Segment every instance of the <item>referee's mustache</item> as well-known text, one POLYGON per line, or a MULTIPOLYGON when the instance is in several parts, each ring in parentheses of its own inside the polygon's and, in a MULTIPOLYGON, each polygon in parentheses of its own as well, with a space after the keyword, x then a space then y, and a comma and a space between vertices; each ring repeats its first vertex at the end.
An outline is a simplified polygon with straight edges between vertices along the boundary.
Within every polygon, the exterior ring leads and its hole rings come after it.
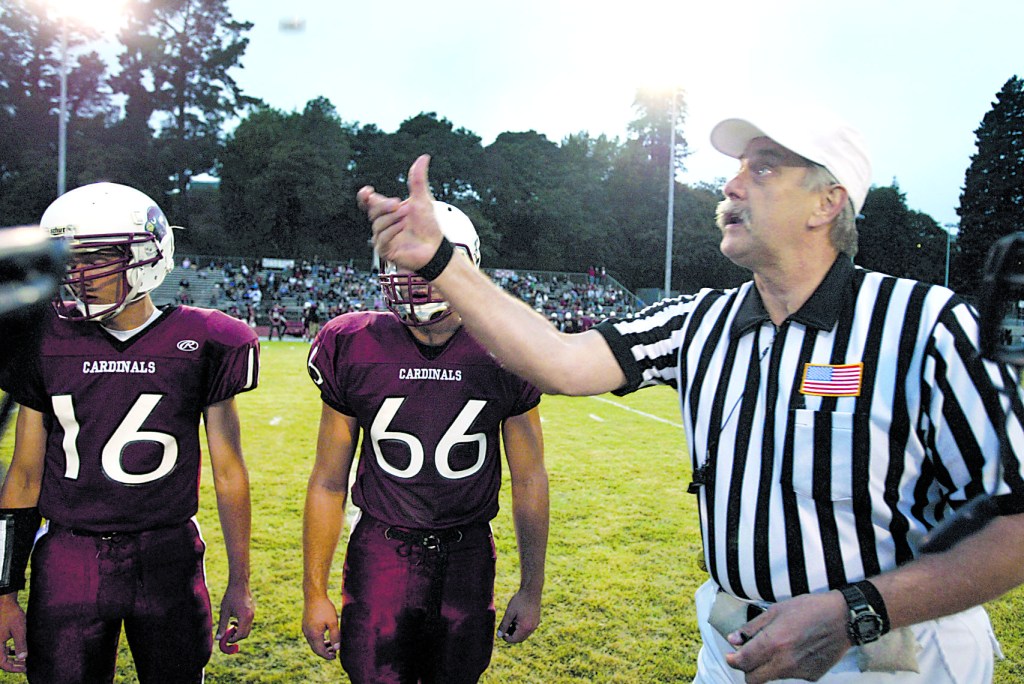
POLYGON ((731 199, 727 198, 719 202, 716 209, 716 223, 720 231, 724 231, 726 226, 733 223, 741 223, 748 226, 752 218, 749 208, 738 203, 731 199))

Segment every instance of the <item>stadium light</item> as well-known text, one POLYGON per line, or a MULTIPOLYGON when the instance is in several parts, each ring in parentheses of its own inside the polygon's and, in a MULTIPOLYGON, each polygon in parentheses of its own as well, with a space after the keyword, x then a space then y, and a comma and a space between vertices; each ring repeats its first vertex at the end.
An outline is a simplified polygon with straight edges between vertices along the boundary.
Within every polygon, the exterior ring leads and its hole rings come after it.
POLYGON ((946 247, 945 271, 944 286, 949 287, 950 260, 951 244, 951 237, 954 230, 958 230, 958 223, 947 223, 944 227, 947 234, 946 247))
POLYGON ((60 42, 61 62, 59 72, 60 85, 58 133, 58 151, 57 196, 63 195, 66 189, 67 125, 68 114, 67 91, 67 80, 69 68, 68 59, 68 19, 73 18, 79 22, 87 22, 91 25, 98 26, 105 24, 119 23, 123 17, 122 8, 123 0, 49 0, 48 5, 59 15, 60 27, 60 42))
POLYGON ((672 87, 670 92, 672 101, 670 125, 670 135, 668 181, 668 204, 666 222, 666 238, 664 296, 668 297, 671 292, 672 260, 674 215, 675 156, 675 126, 677 115, 677 103, 678 87, 672 87))
POLYGON ((58 197, 65 193, 66 185, 66 149, 67 127, 67 82, 68 60, 67 19, 63 14, 60 19, 60 40, 61 56, 60 79, 59 117, 58 128, 58 160, 57 193, 58 197))

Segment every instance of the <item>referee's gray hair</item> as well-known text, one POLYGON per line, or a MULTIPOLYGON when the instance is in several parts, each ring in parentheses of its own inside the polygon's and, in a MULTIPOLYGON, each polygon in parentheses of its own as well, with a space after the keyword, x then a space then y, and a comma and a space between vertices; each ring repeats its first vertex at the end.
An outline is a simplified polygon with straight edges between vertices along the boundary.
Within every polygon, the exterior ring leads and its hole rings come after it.
MULTIPOLYGON (((830 238, 834 247, 840 252, 844 253, 852 259, 856 255, 858 248, 858 234, 856 224, 856 215, 854 211, 852 201, 848 201, 834 220, 830 233, 830 238)), ((804 178, 803 186, 812 191, 823 190, 832 185, 841 184, 829 170, 823 166, 812 162, 804 178)))

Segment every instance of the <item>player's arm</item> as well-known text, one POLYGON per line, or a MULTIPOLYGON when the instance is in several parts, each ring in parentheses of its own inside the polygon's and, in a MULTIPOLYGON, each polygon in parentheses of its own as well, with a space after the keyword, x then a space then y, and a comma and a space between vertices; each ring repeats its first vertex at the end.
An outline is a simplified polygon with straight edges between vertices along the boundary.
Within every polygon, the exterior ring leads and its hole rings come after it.
POLYGON ((342 531, 350 470, 352 465, 358 436, 357 418, 337 412, 325 403, 322 407, 315 461, 308 483, 304 514, 303 535, 303 593, 304 597, 303 632, 313 652, 326 659, 334 659, 341 641, 337 609, 328 596, 329 578, 332 560, 342 531))
MULTIPOLYGON (((15 436, 15 446, 11 462, 0 493, 0 508, 15 512, 13 536, 17 544, 23 548, 27 544, 29 551, 39 524, 37 507, 42 479, 47 435, 43 419, 43 414, 22 405, 18 413, 15 436), (19 538, 25 541, 19 545, 19 538)), ((18 602, 18 592, 14 590, 0 596, 0 670, 24 673, 27 654, 26 625, 24 613, 18 602), (8 644, 13 640, 14 656, 8 655, 8 644)), ((12 583, 11 589, 23 581, 28 554, 23 552, 3 561, 12 563, 13 574, 19 575, 17 583, 12 583)))
POLYGON ((254 605, 250 588, 251 505, 249 479, 242 451, 240 422, 234 397, 206 407, 204 415, 219 515, 224 538, 229 570, 228 584, 221 605, 216 638, 220 639, 233 621, 238 623, 234 635, 227 638, 233 643, 249 636, 254 617, 254 605))
POLYGON ((507 418, 503 427, 503 437, 511 481, 513 516, 519 552, 520 570, 520 587, 509 603, 498 629, 498 634, 509 643, 523 642, 540 624, 542 593, 545 576, 545 563, 549 524, 549 497, 548 478, 543 458, 543 440, 539 408, 535 407, 525 413, 507 418))
MULTIPOLYGON (((998 517, 991 524, 944 552, 925 555, 898 569, 870 578, 884 600, 891 627, 895 629, 959 612, 994 599, 1024 582, 1024 513, 998 517)), ((744 645, 739 634, 730 635, 730 641, 739 649, 726 657, 730 665, 747 673, 747 682, 756 683, 788 678, 816 679, 838 661, 851 645, 846 633, 848 612, 845 601, 837 590, 824 593, 803 595, 777 604, 739 630, 753 637, 744 645)))
MULTIPOLYGON (((604 339, 597 331, 572 334, 561 333, 544 317, 496 285, 459 250, 455 250, 454 256, 434 282, 461 317, 467 330, 508 368, 549 394, 586 395, 598 394, 620 388, 627 379, 604 339)), ((375 244, 381 257, 412 270, 422 269, 437 252, 442 236, 435 219, 427 179, 428 156, 421 156, 411 167, 409 175, 410 198, 403 202, 382 196, 369 187, 360 190, 357 199, 372 221, 375 244)))

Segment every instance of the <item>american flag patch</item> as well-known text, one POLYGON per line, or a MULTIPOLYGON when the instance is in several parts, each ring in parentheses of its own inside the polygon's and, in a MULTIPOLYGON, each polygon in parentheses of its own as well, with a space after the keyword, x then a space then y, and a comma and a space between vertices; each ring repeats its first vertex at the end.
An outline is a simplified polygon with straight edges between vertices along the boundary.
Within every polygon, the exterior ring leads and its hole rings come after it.
POLYGON ((860 396, 863 375, 863 362, 854 364, 832 365, 806 364, 800 389, 801 394, 821 396, 860 396))

